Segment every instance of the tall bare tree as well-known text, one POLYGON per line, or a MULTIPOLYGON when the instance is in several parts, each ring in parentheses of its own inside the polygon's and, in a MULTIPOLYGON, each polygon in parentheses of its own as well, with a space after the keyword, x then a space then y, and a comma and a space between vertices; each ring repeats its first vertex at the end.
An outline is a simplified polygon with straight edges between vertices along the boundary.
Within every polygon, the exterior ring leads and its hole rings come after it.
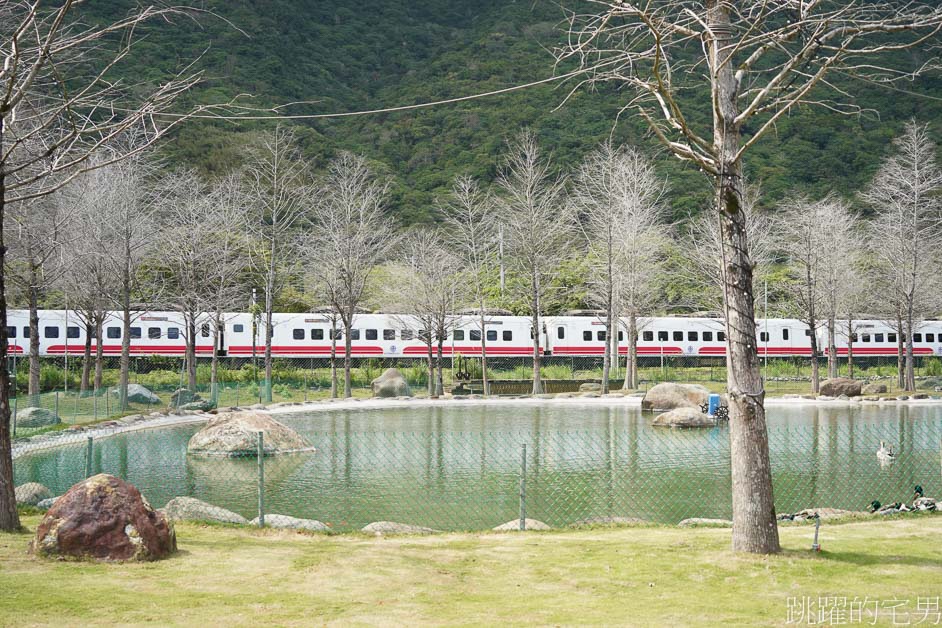
POLYGON ((272 357, 273 313, 276 298, 297 261, 296 232, 308 218, 309 198, 311 194, 308 169, 301 157, 293 131, 280 125, 272 132, 262 137, 252 153, 247 170, 247 184, 252 198, 249 228, 256 242, 256 253, 252 258, 262 283, 264 302, 264 335, 265 401, 272 401, 272 357))
POLYGON ((547 301, 552 281, 560 267, 560 262, 566 254, 571 234, 567 203, 564 196, 565 178, 553 172, 551 162, 541 154, 535 134, 526 129, 510 142, 497 183, 501 193, 498 198, 513 268, 526 281, 531 317, 531 331, 533 347, 533 394, 543 393, 540 370, 541 366, 541 316, 547 301))
POLYGON ((389 183, 376 177, 364 158, 350 153, 343 153, 331 161, 327 175, 317 191, 313 204, 311 222, 319 237, 308 241, 304 251, 305 262, 312 271, 320 274, 325 297, 336 312, 343 326, 345 347, 344 358, 344 397, 352 397, 351 370, 351 332, 358 307, 363 303, 369 279, 378 263, 384 260, 397 242, 394 226, 384 213, 389 183))
POLYGON ((910 391, 915 389, 912 337, 921 321, 938 302, 936 296, 938 253, 942 240, 942 171, 936 163, 936 145, 929 139, 928 128, 913 121, 907 125, 904 134, 894 142, 895 153, 884 161, 864 197, 878 211, 871 224, 871 241, 878 242, 873 251, 883 283, 889 287, 889 299, 895 312, 904 353, 903 388, 910 391))
MULTIPOLYGON (((120 160, 128 155, 128 151, 112 148, 107 157, 92 164, 91 159, 104 146, 134 130, 142 140, 130 147, 130 152, 142 151, 184 118, 162 119, 160 114, 172 108, 176 99, 198 81, 199 75, 188 69, 153 88, 114 80, 113 73, 147 31, 146 24, 156 19, 164 21, 184 13, 179 7, 145 6, 132 10, 113 20, 90 25, 82 22, 81 1, 69 0, 50 5, 36 0, 14 0, 0 3, 0 194, 0 364, 5 364, 8 344, 4 279, 3 275, 5 247, 2 229, 6 207, 49 194, 89 169, 120 160)), ((0 531, 19 528, 13 489, 13 476, 9 421, 9 372, 0 367, 0 531)))
POLYGON ((489 393, 489 379, 487 369, 486 341, 487 305, 487 276, 496 268, 498 255, 498 238, 494 199, 481 189, 472 178, 465 176, 456 177, 450 195, 440 203, 440 210, 445 217, 447 227, 444 237, 460 260, 465 282, 471 287, 470 295, 478 312, 478 323, 480 331, 482 384, 485 396, 489 393))
POLYGON ((910 74, 880 70, 880 54, 918 45, 942 27, 942 10, 935 2, 867 3, 848 0, 829 2, 794 0, 731 2, 727 0, 650 0, 642 4, 620 0, 591 0, 587 10, 571 14, 567 44, 556 54, 560 63, 573 61, 586 71, 584 84, 614 82, 632 90, 625 109, 637 112, 662 144, 678 157, 691 162, 713 179, 717 218, 721 224, 730 406, 733 500, 733 549, 765 554, 780 551, 772 490, 763 388, 757 351, 751 263, 745 222, 743 167, 744 157, 795 105, 821 105, 843 112, 856 112, 852 99, 840 90, 827 91, 830 73, 869 74, 876 80, 890 80, 910 74), (693 88, 709 88, 713 123, 699 128, 692 124, 686 95, 693 88))

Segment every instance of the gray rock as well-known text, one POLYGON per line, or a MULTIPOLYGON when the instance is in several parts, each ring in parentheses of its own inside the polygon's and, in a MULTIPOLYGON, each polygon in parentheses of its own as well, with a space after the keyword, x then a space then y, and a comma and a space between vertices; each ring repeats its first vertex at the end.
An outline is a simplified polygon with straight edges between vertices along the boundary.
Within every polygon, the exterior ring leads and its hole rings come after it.
POLYGON ((912 395, 912 399, 915 400, 924 400, 929 398, 929 395, 925 393, 916 393, 912 395))
POLYGON ((909 400, 909 396, 905 395, 901 395, 897 397, 898 402, 899 401, 905 401, 909 400))
POLYGON ((42 510, 46 510, 50 509, 55 502, 60 496, 56 496, 54 497, 47 498, 40 501, 36 504, 36 508, 42 510))
MULTIPOLYGON (((153 405, 161 403, 161 399, 151 391, 145 387, 139 384, 129 384, 127 389, 128 401, 133 403, 153 405)), ((121 391, 117 388, 112 388, 110 391, 113 396, 119 396, 121 391)))
MULTIPOLYGON (((278 529, 290 529, 311 531, 324 532, 330 531, 330 528, 325 524, 316 520, 297 518, 285 515, 277 514, 265 514, 265 526, 278 529)), ((259 522, 258 516, 250 521, 250 525, 258 526, 259 522)))
POLYGON ((236 513, 191 497, 180 496, 171 500, 161 509, 170 520, 205 521, 239 524, 247 524, 248 520, 236 513))
POLYGON ((716 425, 715 419, 711 418, 697 408, 681 407, 659 415, 654 420, 652 425, 657 426, 664 426, 688 428, 701 427, 712 427, 716 425))
POLYGON ((862 398, 863 401, 868 401, 872 402, 876 401, 880 401, 880 397, 876 396, 867 396, 862 398))
POLYGON ((184 388, 179 388, 170 396, 170 406, 174 408, 178 408, 195 401, 200 401, 203 399, 196 393, 184 388))
POLYGON ((385 370, 382 374, 371 382, 372 393, 374 397, 390 398, 401 397, 412 397, 412 392, 407 381, 397 369, 390 368, 385 370))
POLYGON ((634 517, 622 517, 614 516, 612 517, 598 517, 583 519, 573 523, 568 527, 603 526, 617 526, 649 523, 642 519, 634 517))
POLYGON ((872 382, 863 386, 861 390, 861 394, 866 395, 875 395, 885 393, 888 391, 886 384, 874 382, 872 382))
POLYGON ((253 412, 236 412, 216 414, 204 427, 191 437, 187 447, 188 453, 198 455, 249 456, 258 454, 258 433, 263 432, 264 456, 309 451, 313 450, 310 444, 294 430, 275 420, 267 413, 251 411, 253 412))
POLYGON ((47 487, 40 483, 34 482, 28 482, 14 488, 16 504, 34 506, 43 500, 52 497, 52 493, 47 487))
POLYGON ((579 392, 601 392, 602 388, 601 383, 591 382, 585 382, 579 385, 579 392))
POLYGON ((403 534, 431 534, 437 531, 430 528, 407 524, 387 521, 373 522, 363 527, 361 531, 367 533, 374 534, 377 536, 403 534))
POLYGON ((678 526, 683 527, 696 527, 700 526, 709 527, 732 527, 732 521, 723 519, 701 518, 687 518, 678 523, 678 526))
POLYGON ((62 422, 59 416, 52 410, 36 407, 29 407, 18 410, 16 414, 16 425, 20 428, 36 428, 57 425, 62 422))
POLYGON ((709 393, 708 389, 700 385, 669 383, 661 383, 654 386, 646 392, 642 400, 642 410, 654 410, 665 411, 680 408, 699 408, 708 401, 709 393))
POLYGON ((860 396, 862 388, 862 382, 860 381, 847 378, 833 378, 822 381, 820 387, 819 392, 823 395, 834 397, 845 395, 848 397, 860 396))
POLYGON ((207 412, 215 408, 215 403, 210 400, 197 400, 184 404, 176 409, 183 411, 188 411, 207 412))
MULTIPOLYGON (((526 531, 543 531, 553 529, 549 525, 541 521, 529 518, 525 518, 524 521, 526 531)), ((515 519, 497 526, 491 530, 498 531, 519 531, 519 519, 515 519)))

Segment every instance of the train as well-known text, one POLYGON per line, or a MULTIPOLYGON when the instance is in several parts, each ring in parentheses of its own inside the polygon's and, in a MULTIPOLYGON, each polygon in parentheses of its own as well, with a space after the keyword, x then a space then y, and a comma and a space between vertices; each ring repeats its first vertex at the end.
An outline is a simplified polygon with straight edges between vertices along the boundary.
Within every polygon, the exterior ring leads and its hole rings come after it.
MULTIPOLYGON (((722 357, 727 353, 724 322, 717 318, 674 316, 639 318, 637 352, 639 357, 672 356, 722 357)), ((482 332, 487 357, 532 356, 531 317, 488 315, 482 331, 478 315, 457 315, 443 347, 444 355, 480 356, 482 332)), ((409 316, 382 314, 357 314, 351 332, 351 357, 374 358, 424 358, 427 353, 423 332, 409 316)), ((281 358, 325 358, 330 357, 332 325, 329 315, 280 313, 272 315, 272 355, 281 358)), ((541 316, 540 351, 545 356, 588 357, 605 354, 605 325, 598 316, 541 316)), ((133 312, 130 330, 130 354, 134 356, 183 356, 186 346, 184 318, 179 312, 133 312)), ((88 329, 74 310, 40 310, 39 315, 39 348, 41 356, 80 356, 84 353, 88 329)), ((761 357, 811 356, 811 329, 797 319, 771 318, 757 320, 757 351, 761 357)), ((224 314, 218 355, 236 358, 264 353, 263 323, 248 312, 224 314)), ((897 332, 883 320, 854 321, 853 352, 855 356, 896 356, 898 343, 897 332)), ((27 310, 8 310, 8 353, 15 356, 29 354, 29 315, 27 310)), ((914 356, 942 356, 942 321, 924 321, 913 334, 914 356)), ((93 353, 99 341, 105 356, 120 355, 123 329, 121 312, 107 313, 101 339, 92 338, 93 353)), ((215 337, 217 331, 208 314, 197 318, 195 350, 198 357, 211 357, 217 345, 215 337)), ((849 342, 845 324, 840 324, 836 346, 838 356, 847 355, 849 342)), ((626 320, 621 321, 616 344, 619 355, 627 355, 626 320)), ((827 355, 826 330, 816 329, 821 355, 827 355)), ((344 356, 343 328, 337 330, 336 355, 344 356)))

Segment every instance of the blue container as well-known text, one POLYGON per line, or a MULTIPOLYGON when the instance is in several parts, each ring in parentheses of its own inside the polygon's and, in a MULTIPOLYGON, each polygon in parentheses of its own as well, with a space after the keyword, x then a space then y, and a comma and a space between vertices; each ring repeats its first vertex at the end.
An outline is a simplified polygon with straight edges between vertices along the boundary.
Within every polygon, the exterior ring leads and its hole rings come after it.
POLYGON ((720 405, 720 394, 710 394, 708 400, 708 416, 713 417, 716 413, 720 405))

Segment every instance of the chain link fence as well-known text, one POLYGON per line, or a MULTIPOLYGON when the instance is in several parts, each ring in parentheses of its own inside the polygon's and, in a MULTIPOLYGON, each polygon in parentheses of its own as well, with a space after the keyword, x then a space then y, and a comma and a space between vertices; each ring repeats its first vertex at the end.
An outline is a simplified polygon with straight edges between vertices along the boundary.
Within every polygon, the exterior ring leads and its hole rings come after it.
MULTIPOLYGON (((616 419, 596 420, 587 408, 574 403, 569 414, 557 418, 551 404, 511 402, 523 428, 504 421, 492 432, 484 415, 472 427, 467 416, 476 405, 492 415, 496 404, 449 402, 429 408, 407 410, 424 418, 410 427, 389 428, 387 410, 325 411, 312 414, 279 414, 276 419, 296 428, 314 448, 312 452, 258 457, 254 447, 233 457, 202 456, 187 452, 188 439, 202 426, 193 416, 168 418, 165 427, 133 431, 135 419, 80 433, 65 433, 17 441, 14 446, 15 484, 39 483, 48 488, 48 496, 61 494, 82 478, 105 472, 134 483, 155 507, 169 506, 179 516, 241 523, 276 514, 321 522, 315 529, 352 532, 376 521, 390 521, 439 530, 486 530, 508 522, 515 528, 523 516, 555 527, 629 520, 674 524, 690 518, 731 518, 730 452, 727 426, 692 430, 654 428, 637 407, 609 410, 616 419), (212 506, 175 499, 193 497, 212 506)), ((932 406, 885 416, 876 408, 861 413, 781 419, 769 431, 776 508, 780 514, 825 507, 862 512, 872 502, 911 502, 916 484, 930 496, 942 496, 942 419, 932 406), (881 462, 875 452, 882 442, 894 451, 894 459, 881 462)))

